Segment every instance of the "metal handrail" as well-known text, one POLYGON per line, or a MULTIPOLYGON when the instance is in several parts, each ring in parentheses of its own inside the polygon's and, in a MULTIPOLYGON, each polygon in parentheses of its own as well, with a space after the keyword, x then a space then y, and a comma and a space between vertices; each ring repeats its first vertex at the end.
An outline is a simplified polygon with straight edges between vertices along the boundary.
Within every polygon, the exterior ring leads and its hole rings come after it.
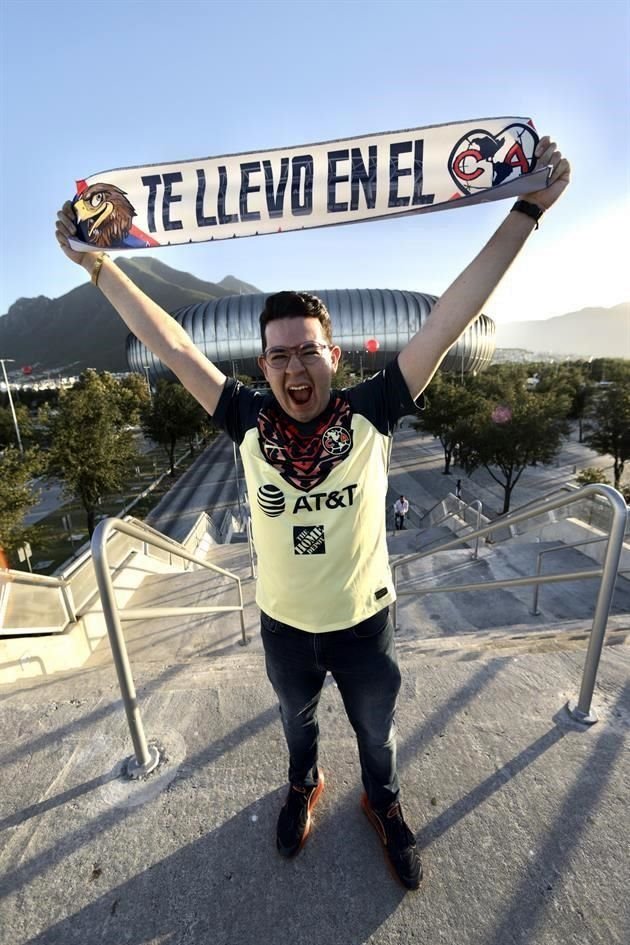
MULTIPOLYGON (((561 543, 538 553, 536 567, 536 576, 540 575, 542 571, 542 557, 547 554, 558 551, 590 544, 600 543, 606 540, 606 537, 595 539, 592 538, 583 540, 566 545, 561 543)), ((540 583, 535 583, 532 605, 530 613, 535 616, 541 615, 538 607, 539 591, 540 583)))
MULTIPOLYGON (((481 500, 476 499, 467 504, 462 499, 456 499, 460 504, 459 508, 449 513, 441 519, 433 524, 433 527, 437 527, 443 524, 453 517, 462 517, 467 508, 473 509, 474 505, 477 512, 477 529, 479 529, 482 515, 483 504, 481 500)), ((477 537, 475 542, 475 546, 472 557, 474 561, 478 558, 479 538, 477 537)), ((464 520, 466 526, 469 524, 464 520)), ((462 538, 467 536, 460 535, 462 538)))
POLYGON ((39 586, 59 589, 61 593, 66 615, 66 623, 59 632, 63 632, 68 623, 76 622, 77 617, 71 589, 66 579, 44 575, 6 569, 0 573, 0 580, 5 579, 3 583, 9 586, 15 584, 24 584, 32 586, 39 586))
MULTIPOLYGON (((500 528, 520 523, 541 513, 565 506, 593 495, 599 495, 608 501, 612 511, 608 540, 602 568, 584 572, 576 572, 573 577, 587 578, 601 575, 601 581, 595 609, 578 701, 571 700, 566 708, 574 719, 586 724, 597 722, 597 716, 591 709, 591 702, 619 565, 628 514, 628 508, 622 495, 609 484, 588 484, 577 492, 551 501, 543 501, 526 511, 517 512, 462 537, 458 537, 426 551, 413 554, 400 559, 392 566, 394 587, 398 595, 397 582, 398 569, 402 566, 441 551, 450 550, 473 538, 483 538, 500 528)), ((542 575, 485 583, 443 588, 450 591, 473 590, 499 586, 509 587, 573 579, 566 574, 558 575, 542 575)), ((401 591, 399 596, 412 596, 420 592, 417 588, 411 591, 401 591)), ((397 627, 397 603, 393 604, 393 624, 397 627)), ((439 588, 431 588, 421 593, 436 592, 439 588)))
MULTIPOLYGON (((170 544, 169 553, 169 564, 172 564, 172 555, 181 556, 179 550, 183 544, 171 537, 165 535, 142 520, 135 519, 134 517, 129 517, 127 520, 129 524, 136 526, 146 532, 150 535, 170 544)), ((140 540, 143 542, 142 553, 148 556, 148 548, 151 543, 144 538, 140 540)), ((187 537, 190 537, 190 532, 187 537)))
MULTIPOLYGON (((144 542, 149 527, 142 527, 114 518, 107 518, 100 522, 92 536, 92 555, 105 621, 135 754, 127 763, 127 772, 132 778, 146 775, 159 764, 159 752, 155 746, 148 747, 137 702, 136 694, 120 619, 144 619, 158 616, 209 613, 239 612, 242 632, 242 646, 247 643, 243 613, 243 599, 240 579, 235 575, 192 554, 180 546, 177 553, 179 557, 214 573, 222 574, 236 582, 239 594, 239 606, 219 606, 172 608, 141 608, 120 612, 116 600, 108 562, 107 543, 111 531, 118 531, 144 542)), ((152 534, 148 543, 167 552, 172 552, 172 540, 152 534)))
MULTIPOLYGON (((425 511, 423 515, 419 518, 421 522, 428 516, 437 508, 444 503, 446 497, 437 501, 432 507, 425 511)), ((452 493, 447 493, 450 494, 452 493)))

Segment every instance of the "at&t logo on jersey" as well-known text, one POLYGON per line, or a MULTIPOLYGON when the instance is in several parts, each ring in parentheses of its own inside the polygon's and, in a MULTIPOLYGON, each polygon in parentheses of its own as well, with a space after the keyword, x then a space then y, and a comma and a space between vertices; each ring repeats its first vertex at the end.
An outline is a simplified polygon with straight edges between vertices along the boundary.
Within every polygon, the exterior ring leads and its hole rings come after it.
MULTIPOLYGON (((353 506, 358 485, 356 482, 347 486, 327 492, 312 492, 302 496, 298 496, 293 505, 292 514, 308 512, 318 512, 323 509, 335 510, 348 508, 353 506)), ((286 499, 284 494, 279 488, 272 484, 264 484, 257 490, 257 503, 260 509, 269 517, 278 517, 286 510, 286 499)))
POLYGON ((257 502, 261 510, 270 517, 276 517, 282 514, 285 509, 285 497, 281 490, 271 483, 260 486, 257 492, 257 502))

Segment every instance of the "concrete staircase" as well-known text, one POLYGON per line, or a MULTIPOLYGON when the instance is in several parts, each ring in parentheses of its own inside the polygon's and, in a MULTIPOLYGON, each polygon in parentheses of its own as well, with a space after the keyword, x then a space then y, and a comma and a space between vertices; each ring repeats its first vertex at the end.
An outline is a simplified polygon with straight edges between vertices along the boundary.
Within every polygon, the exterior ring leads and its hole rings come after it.
MULTIPOLYGON (((626 586, 602 659, 595 702, 602 721, 587 731, 569 720, 562 707, 579 689, 589 615, 560 620, 560 603, 574 615, 575 593, 552 597, 552 588, 544 588, 545 618, 520 618, 527 606, 521 591, 471 595, 434 596, 403 603, 398 643, 403 679, 398 719, 404 810, 423 850, 426 878, 419 893, 406 895, 386 869, 379 841, 359 809, 360 785, 356 745, 334 683, 326 685, 320 707, 321 759, 328 781, 307 847, 293 862, 280 859, 274 848, 275 819, 284 797, 287 761, 278 710, 264 671, 246 546, 215 547, 212 560, 242 577, 250 646, 239 646, 240 628, 236 614, 125 622, 125 633, 147 738, 161 748, 162 765, 143 782, 128 782, 121 771, 131 745, 106 639, 81 670, 0 688, 0 723, 7 737, 0 755, 0 867, 4 897, 0 909, 3 939, 12 945, 286 945, 375 945, 437 943, 448 945, 619 945, 626 941, 628 870, 626 844, 630 694, 626 586)), ((233 599, 235 593, 204 572, 177 573, 166 565, 159 575, 147 575, 127 603, 131 606, 233 599)), ((504 573, 528 566, 534 548, 521 544, 514 560, 505 548, 488 548, 472 573, 504 573)), ((471 555, 465 548, 426 565, 428 576, 471 580, 459 568, 471 555)), ((397 553, 417 537, 407 531, 390 540, 397 553)))

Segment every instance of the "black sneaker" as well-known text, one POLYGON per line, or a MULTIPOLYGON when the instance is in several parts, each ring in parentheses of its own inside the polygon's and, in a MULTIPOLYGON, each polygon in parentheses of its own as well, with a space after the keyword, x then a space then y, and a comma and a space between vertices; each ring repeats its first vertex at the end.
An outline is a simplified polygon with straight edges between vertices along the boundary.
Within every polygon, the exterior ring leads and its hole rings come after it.
POLYGON ((310 788, 291 785, 286 800, 280 812, 277 825, 277 849, 282 856, 291 857, 297 854, 307 840, 311 827, 311 812, 319 799, 324 788, 324 778, 323 771, 318 768, 318 781, 315 786, 310 788))
POLYGON ((365 793, 361 800, 361 805, 366 815, 379 835, 396 878, 408 889, 418 889, 422 876, 422 865, 418 854, 415 837, 410 830, 404 820, 399 802, 395 802, 387 810, 379 812, 372 807, 365 793))

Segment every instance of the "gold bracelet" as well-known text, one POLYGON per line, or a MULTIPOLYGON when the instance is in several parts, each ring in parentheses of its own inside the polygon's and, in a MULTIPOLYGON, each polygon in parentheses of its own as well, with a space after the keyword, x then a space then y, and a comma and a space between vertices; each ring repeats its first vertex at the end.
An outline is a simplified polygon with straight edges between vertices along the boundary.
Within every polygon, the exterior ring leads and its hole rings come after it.
POLYGON ((103 251, 97 257, 92 270, 91 275, 91 280, 94 285, 98 287, 98 281, 101 269, 103 265, 106 255, 103 251))

